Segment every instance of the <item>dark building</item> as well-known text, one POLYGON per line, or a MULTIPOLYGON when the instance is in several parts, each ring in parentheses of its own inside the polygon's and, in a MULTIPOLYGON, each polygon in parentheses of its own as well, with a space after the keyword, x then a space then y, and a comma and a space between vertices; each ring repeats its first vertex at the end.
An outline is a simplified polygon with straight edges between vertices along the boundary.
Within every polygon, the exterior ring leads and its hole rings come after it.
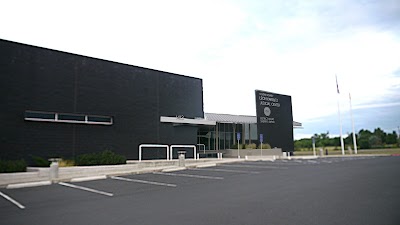
MULTIPOLYGON (((80 154, 108 150, 124 155, 129 159, 137 159, 139 143, 182 144, 197 144, 197 127, 192 124, 202 124, 204 116, 203 108, 202 79, 195 78, 83 56, 2 40, 0 40, 0 102, 1 106, 0 159, 13 159, 24 158, 28 160, 31 156, 72 158, 80 154), (190 122, 178 125, 167 120, 175 117, 183 117, 190 122), (162 116, 166 121, 159 120, 162 116)), ((166 153, 162 149, 153 151, 145 151, 143 158, 165 158, 166 153)))

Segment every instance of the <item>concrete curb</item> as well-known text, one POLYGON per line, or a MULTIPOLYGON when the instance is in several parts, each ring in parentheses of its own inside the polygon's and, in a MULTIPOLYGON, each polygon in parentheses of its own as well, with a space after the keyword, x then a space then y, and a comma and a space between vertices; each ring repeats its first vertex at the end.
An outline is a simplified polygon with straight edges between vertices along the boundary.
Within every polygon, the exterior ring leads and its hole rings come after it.
POLYGON ((209 164, 197 165, 196 168, 200 168, 213 167, 217 166, 218 165, 214 163, 215 164, 209 164))
MULTIPOLYGON (((185 167, 178 167, 176 168, 170 168, 161 170, 161 172, 172 172, 184 170, 188 169, 185 167)), ((152 171, 155 172, 157 171, 152 171)))
POLYGON ((74 178, 69 181, 71 182, 76 182, 91 181, 96 180, 107 179, 107 176, 105 175, 101 175, 103 176, 96 176, 82 177, 74 178))
POLYGON ((392 156, 389 154, 356 154, 358 155, 354 154, 350 155, 349 154, 347 155, 330 155, 318 156, 318 158, 338 158, 355 157, 375 157, 388 156, 392 156))
POLYGON ((50 185, 53 183, 50 181, 40 181, 38 182, 30 182, 14 184, 10 184, 6 186, 6 189, 13 189, 29 187, 34 187, 41 186, 50 185))

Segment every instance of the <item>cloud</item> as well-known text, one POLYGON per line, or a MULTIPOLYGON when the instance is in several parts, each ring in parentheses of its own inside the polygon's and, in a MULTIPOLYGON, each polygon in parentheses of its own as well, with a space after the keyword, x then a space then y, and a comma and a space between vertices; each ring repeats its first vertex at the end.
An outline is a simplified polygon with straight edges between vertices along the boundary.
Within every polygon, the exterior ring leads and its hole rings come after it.
POLYGON ((94 2, 78 1, 57 2, 56 1, 10 1, 0 3, 0 20, 5 21, 0 32, 0 38, 145 67, 203 78, 204 108, 207 112, 255 115, 254 89, 258 89, 292 95, 294 120, 301 122, 337 114, 337 97, 344 112, 348 109, 348 91, 352 94, 354 108, 360 107, 366 110, 375 105, 395 103, 400 99, 400 26, 400 5, 397 0, 367 1, 360 0, 316 1, 293 0, 281 1, 270 0, 254 1, 233 0, 192 2, 180 0, 164 1, 159 0, 110 2, 102 0, 94 2), (341 93, 339 98, 336 93, 335 74, 337 74, 341 93))

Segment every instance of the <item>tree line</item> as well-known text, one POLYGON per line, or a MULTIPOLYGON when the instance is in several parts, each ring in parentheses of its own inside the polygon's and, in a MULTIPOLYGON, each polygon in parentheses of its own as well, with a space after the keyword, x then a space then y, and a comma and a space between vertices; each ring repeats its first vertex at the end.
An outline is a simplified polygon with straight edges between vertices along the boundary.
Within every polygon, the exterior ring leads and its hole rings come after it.
MULTIPOLYGON (((384 132, 381 128, 377 128, 372 132, 366 129, 361 129, 356 135, 357 145, 359 149, 384 148, 391 148, 400 147, 400 141, 398 136, 396 132, 388 133, 384 132)), ((314 133, 313 137, 296 140, 294 142, 295 151, 307 149, 312 149, 312 140, 314 137, 316 147, 325 147, 330 146, 341 147, 340 137, 329 138, 329 132, 325 132, 327 133, 315 134, 314 133)), ((344 140, 345 147, 350 146, 353 148, 353 133, 350 133, 344 140)))

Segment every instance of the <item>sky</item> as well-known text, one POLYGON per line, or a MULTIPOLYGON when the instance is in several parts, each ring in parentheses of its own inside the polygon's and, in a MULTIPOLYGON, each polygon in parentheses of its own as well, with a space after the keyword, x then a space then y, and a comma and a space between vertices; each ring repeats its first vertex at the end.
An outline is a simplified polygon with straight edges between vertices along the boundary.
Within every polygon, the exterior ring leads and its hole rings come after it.
POLYGON ((339 102, 344 134, 351 133, 349 93, 351 93, 355 130, 381 128, 388 132, 397 131, 400 124, 400 0, 309 0, 213 0, 191 1, 178 0, 114 1, 41 1, 0 0, 0 39, 8 40, 98 58, 185 75, 203 79, 204 112, 244 115, 255 115, 255 89, 263 90, 292 96, 293 120, 303 123, 303 129, 295 129, 294 134, 295 139, 311 137, 314 133, 329 132, 331 136, 337 136, 339 132, 338 103, 339 102), (340 94, 337 94, 335 74, 337 78, 340 94))

